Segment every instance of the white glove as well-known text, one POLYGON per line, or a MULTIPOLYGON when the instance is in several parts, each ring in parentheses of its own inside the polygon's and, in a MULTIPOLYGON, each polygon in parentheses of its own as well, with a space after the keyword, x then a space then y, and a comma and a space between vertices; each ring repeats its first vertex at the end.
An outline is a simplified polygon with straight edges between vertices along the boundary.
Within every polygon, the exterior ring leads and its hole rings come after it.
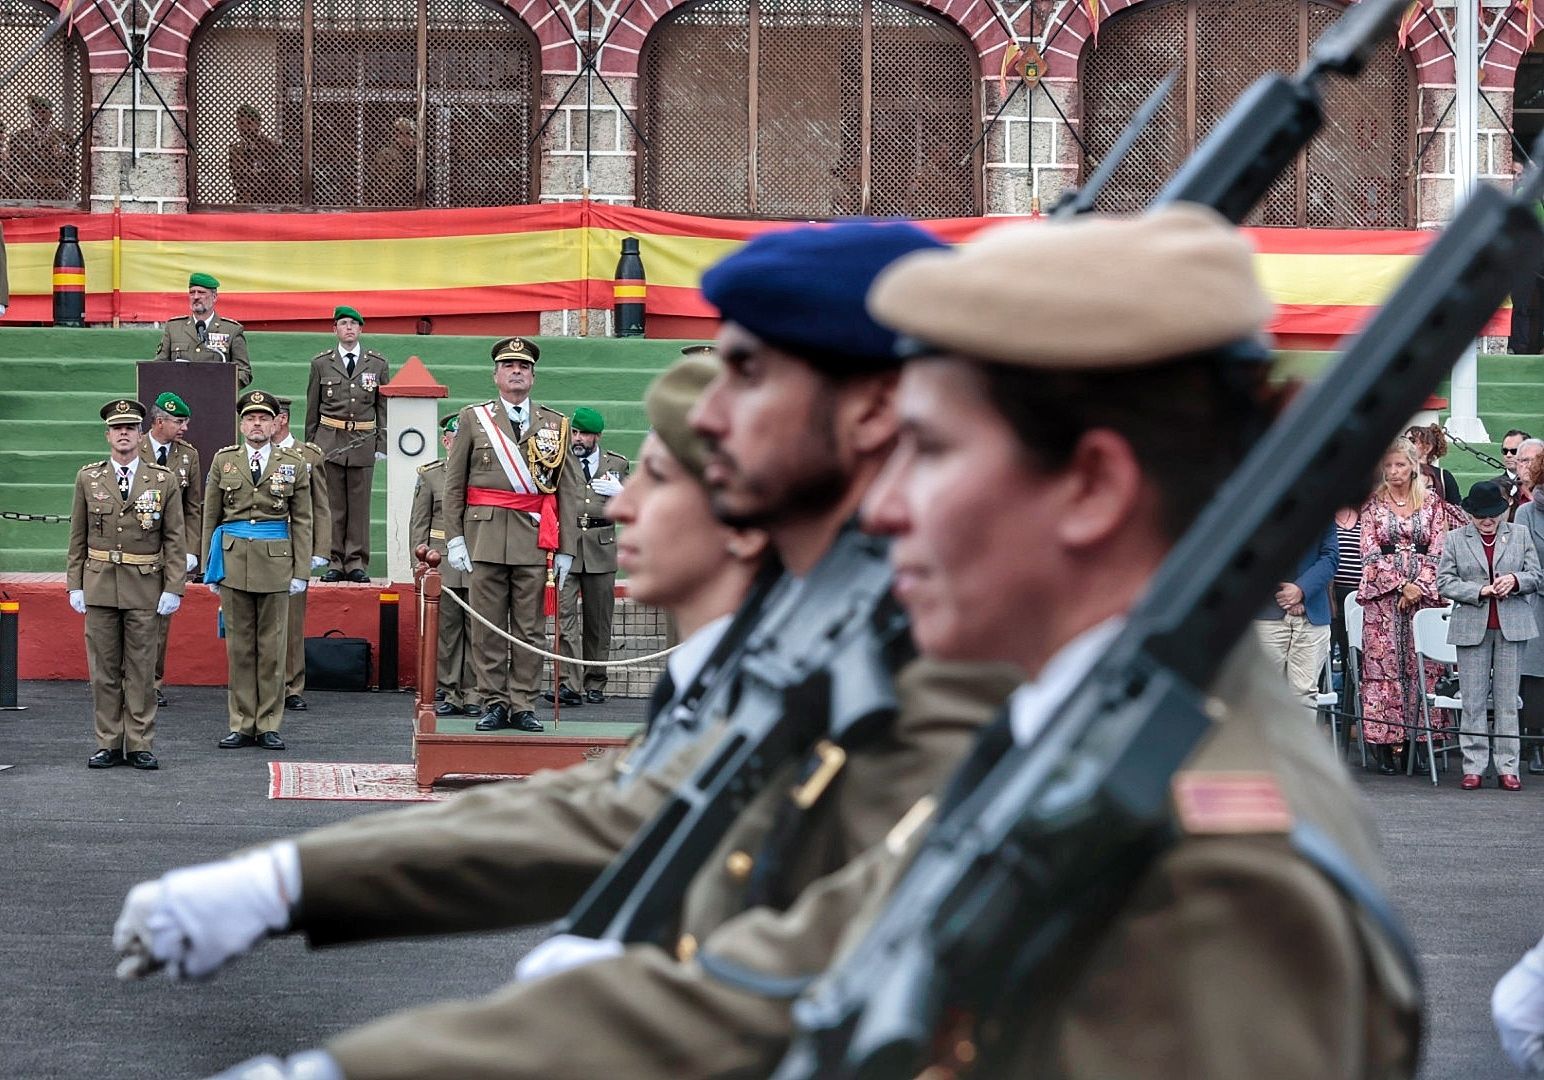
POLYGON ((172 979, 201 978, 213 973, 229 960, 246 953, 263 937, 289 928, 291 903, 298 898, 300 886, 298 852, 293 842, 285 841, 226 860, 170 871, 157 880, 139 883, 129 893, 113 931, 113 944, 120 957, 115 974, 122 980, 140 978, 163 966, 172 979))
POLYGON ((169 616, 179 610, 182 600, 181 596, 168 592, 163 591, 159 598, 156 609, 157 615, 162 616, 169 616))
POLYGON ((190 574, 194 572, 198 565, 199 561, 197 556, 190 551, 186 556, 186 573, 190 574))
POLYGON ((289 585, 288 591, 289 595, 296 595, 305 591, 308 586, 308 579, 304 578, 292 578, 289 585))
POLYGON ((620 956, 624 950, 623 944, 615 940, 602 940, 567 934, 559 934, 541 943, 518 962, 515 969, 516 982, 525 982, 556 974, 602 960, 620 956))
POLYGON ((377 451, 373 454, 376 461, 383 461, 387 459, 387 454, 383 452, 377 451))
POLYGON ((211 593, 217 597, 220 595, 221 584, 218 582, 206 583, 206 586, 211 593))
POLYGON ((613 473, 606 473, 592 480, 590 486, 594 492, 608 498, 613 497, 622 491, 623 486, 613 473))
POLYGON ((83 589, 74 589, 69 591, 68 598, 70 607, 78 614, 85 615, 87 606, 83 589))
POLYGON ((573 561, 573 556, 569 554, 558 553, 553 556, 553 563, 557 587, 562 588, 570 571, 573 561))
POLYGON ((282 1060, 270 1054, 252 1058, 220 1073, 208 1080, 346 1080, 341 1067, 325 1050, 308 1050, 282 1060))
POLYGON ((4 316, 7 310, 7 304, 3 303, 0 303, 0 317, 4 316))
POLYGON ((1509 1059, 1529 1076, 1544 1076, 1544 939, 1540 940, 1495 985, 1491 1000, 1492 1016, 1504 1051, 1509 1059))
POLYGON ((314 554, 311 558, 311 565, 313 569, 318 569, 327 566, 330 560, 326 557, 314 554))
POLYGON ((447 560, 452 568, 463 572, 470 573, 472 569, 471 561, 468 554, 464 536, 452 537, 447 542, 447 560))

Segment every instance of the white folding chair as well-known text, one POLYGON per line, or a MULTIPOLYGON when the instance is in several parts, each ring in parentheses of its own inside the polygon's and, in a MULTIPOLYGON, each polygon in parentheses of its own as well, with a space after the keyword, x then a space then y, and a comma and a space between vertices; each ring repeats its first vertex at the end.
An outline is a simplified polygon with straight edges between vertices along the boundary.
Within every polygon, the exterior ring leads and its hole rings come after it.
MULTIPOLYGON (((1451 604, 1445 607, 1420 609, 1412 616, 1412 635, 1417 667, 1416 676, 1420 683, 1421 722, 1427 736, 1427 755, 1432 783, 1436 785, 1436 733, 1432 730, 1431 710, 1441 708, 1462 711, 1462 695, 1447 696, 1425 691, 1424 661, 1429 660, 1443 664, 1450 672, 1456 669, 1456 647, 1448 643, 1448 629, 1452 608, 1451 604)), ((1413 774, 1419 731, 1408 731, 1407 774, 1413 774)))
MULTIPOLYGON (((1363 609, 1353 592, 1346 596, 1344 604, 1344 615, 1349 655, 1345 658, 1343 686, 1347 707, 1346 711, 1357 717, 1362 717, 1362 701, 1360 691, 1360 659, 1363 647, 1364 617, 1363 609)), ((1363 769, 1367 767, 1367 754, 1363 723, 1359 721, 1356 725, 1363 769)))
POLYGON ((1339 712, 1340 694, 1335 691, 1333 683, 1332 649, 1326 655, 1319 674, 1318 687, 1314 700, 1316 715, 1329 724, 1333 746, 1338 756, 1341 747, 1340 736, 1340 717, 1339 712))

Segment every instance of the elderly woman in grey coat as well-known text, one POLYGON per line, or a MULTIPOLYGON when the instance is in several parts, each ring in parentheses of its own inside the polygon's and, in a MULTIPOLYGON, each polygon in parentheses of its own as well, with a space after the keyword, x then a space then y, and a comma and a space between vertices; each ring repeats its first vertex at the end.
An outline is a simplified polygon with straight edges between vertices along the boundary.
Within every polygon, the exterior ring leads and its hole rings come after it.
MULTIPOLYGON (((1524 735, 1532 737, 1527 748, 1528 772, 1535 775, 1544 774, 1544 594, 1536 593, 1532 599, 1534 614, 1540 633, 1526 643, 1520 665, 1522 699, 1521 729, 1524 735)), ((1519 475, 1531 489, 1531 498, 1516 511, 1514 523, 1530 533, 1537 551, 1544 562, 1544 456, 1527 452, 1537 440, 1527 440, 1519 450, 1519 475)))
POLYGON ((1462 503, 1470 523, 1447 534, 1437 568, 1438 594, 1455 602, 1447 639, 1456 649, 1463 704, 1460 744, 1463 756, 1463 790, 1477 790, 1491 754, 1485 733, 1488 700, 1495 714, 1495 763, 1501 789, 1512 791, 1521 790, 1518 774, 1518 710, 1519 666, 1525 642, 1539 635, 1531 603, 1521 597, 1537 592, 1540 582, 1540 560, 1528 530, 1506 522, 1510 501, 1493 481, 1476 482, 1462 503))

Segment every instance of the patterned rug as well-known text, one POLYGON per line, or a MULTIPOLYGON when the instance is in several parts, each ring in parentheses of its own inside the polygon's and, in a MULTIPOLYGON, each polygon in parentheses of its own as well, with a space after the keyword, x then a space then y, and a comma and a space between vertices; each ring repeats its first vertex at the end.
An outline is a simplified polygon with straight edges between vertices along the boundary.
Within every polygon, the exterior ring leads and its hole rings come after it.
POLYGON ((444 801, 471 784, 497 780, 518 779, 522 777, 502 775, 454 776, 441 780, 435 790, 423 793, 416 785, 414 767, 410 764, 364 764, 274 761, 269 763, 270 777, 268 797, 274 799, 329 800, 385 802, 399 801, 416 802, 444 801))

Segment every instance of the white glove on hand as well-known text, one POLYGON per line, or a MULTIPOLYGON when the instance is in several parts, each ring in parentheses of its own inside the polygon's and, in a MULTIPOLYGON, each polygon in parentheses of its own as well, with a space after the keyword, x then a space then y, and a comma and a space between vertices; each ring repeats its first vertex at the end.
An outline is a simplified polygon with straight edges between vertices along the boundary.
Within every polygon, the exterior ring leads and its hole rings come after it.
POLYGON ((383 452, 377 451, 373 454, 376 461, 383 461, 387 459, 387 454, 383 452))
POLYGON ((218 582, 213 582, 209 583, 206 583, 206 586, 211 593, 217 597, 220 595, 221 584, 218 582))
POLYGON ((169 616, 179 610, 182 600, 181 596, 163 591, 159 598, 156 609, 157 615, 162 616, 169 616))
POLYGON ((198 557, 194 554, 190 552, 186 556, 186 573, 191 574, 196 570, 199 562, 198 557))
POLYGON ((469 557, 464 536, 450 538, 447 543, 447 560, 452 568, 463 572, 470 573, 472 569, 471 561, 469 557))
POLYGON ((74 589, 69 591, 68 597, 69 605, 77 614, 84 615, 87 607, 83 589, 74 589))
POLYGON ((526 982, 556 974, 602 960, 620 956, 624 950, 623 944, 615 940, 600 940, 575 935, 559 934, 541 943, 518 962, 515 969, 516 982, 526 982))
POLYGON ((606 473, 592 480, 590 486, 595 493, 608 498, 613 497, 622 491, 624 485, 611 473, 606 473))
POLYGON ((292 842, 285 841, 231 859, 170 871, 159 879, 138 884, 129 892, 113 932, 113 944, 120 957, 115 974, 122 980, 140 978, 164 966, 172 979, 201 978, 211 974, 231 959, 247 952, 262 938, 290 927, 290 906, 300 889, 298 851, 292 842))
POLYGON ((573 555, 559 553, 554 555, 553 562, 557 587, 562 588, 570 571, 573 561, 573 555))
POLYGON ((289 585, 288 591, 289 595, 296 595, 305 591, 308 586, 308 579, 302 578, 292 578, 289 585))
POLYGON ((208 1080, 346 1080, 340 1066, 326 1051, 311 1049, 282 1060, 270 1054, 252 1058, 218 1074, 208 1080))
POLYGON ((1491 1002, 1492 1015, 1502 1047, 1508 1058, 1528 1075, 1544 1077, 1544 938, 1518 961, 1494 986, 1491 1002))
POLYGON ((316 555, 311 556, 311 565, 313 569, 319 569, 328 565, 330 560, 327 557, 316 555))

